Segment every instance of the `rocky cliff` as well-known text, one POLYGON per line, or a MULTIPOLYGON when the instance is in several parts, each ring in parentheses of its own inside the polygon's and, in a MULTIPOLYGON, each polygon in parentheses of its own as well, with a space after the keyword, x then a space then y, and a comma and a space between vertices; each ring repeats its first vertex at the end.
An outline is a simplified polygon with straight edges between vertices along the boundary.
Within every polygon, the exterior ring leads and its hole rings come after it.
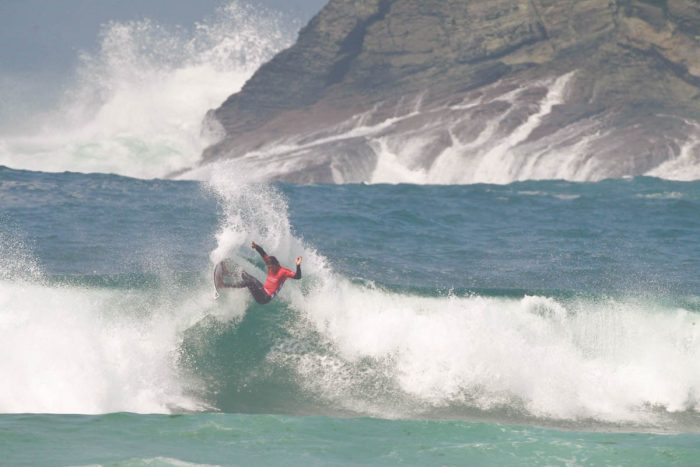
POLYGON ((696 0, 333 0, 300 32, 297 43, 262 66, 241 90, 208 115, 208 125, 222 129, 222 139, 204 152, 202 165, 224 160, 257 178, 307 182, 402 182, 435 183, 505 182, 534 178, 559 178, 587 180, 645 174, 684 179, 700 177, 700 2, 696 0))

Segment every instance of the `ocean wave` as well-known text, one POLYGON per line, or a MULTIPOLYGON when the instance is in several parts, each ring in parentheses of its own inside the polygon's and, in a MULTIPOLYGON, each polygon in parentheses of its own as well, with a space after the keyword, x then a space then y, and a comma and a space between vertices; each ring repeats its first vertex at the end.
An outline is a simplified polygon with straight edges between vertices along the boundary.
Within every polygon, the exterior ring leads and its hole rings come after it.
POLYGON ((57 109, 32 117, 27 129, 0 136, 0 163, 15 168, 49 172, 64 171, 113 173, 141 178, 164 177, 168 174, 191 166, 199 160, 203 149, 218 138, 216 132, 202 130, 202 123, 205 113, 225 100, 230 94, 238 91, 259 66, 291 41, 297 25, 276 14, 234 1, 224 5, 209 19, 197 24, 191 31, 184 28, 168 27, 151 20, 107 23, 101 30, 99 52, 83 53, 74 79, 57 109))
MULTIPOLYGON (((119 280, 82 275, 66 278, 43 274, 28 248, 11 234, 3 244, 0 278, 0 349, 6 357, 0 363, 0 412, 102 413, 119 411, 164 413, 197 410, 237 412, 364 415, 380 417, 488 417, 557 423, 586 422, 672 427, 678 417, 697 425, 700 350, 697 299, 600 293, 589 289, 586 295, 543 293, 452 293, 431 287, 424 294, 400 285, 373 284, 361 277, 351 280, 293 229, 287 198, 274 186, 245 184, 243 174, 221 172, 207 185, 218 200, 220 217, 208 266, 178 280, 168 268, 154 271, 157 277, 119 280), (252 270, 260 265, 250 241, 256 240, 285 264, 292 264, 294 256, 303 255, 304 281, 290 281, 272 305, 255 305, 245 290, 233 290, 214 301, 210 270, 221 258, 234 257, 252 270), (22 275, 34 267, 38 274, 22 275)), ((641 180, 658 191, 655 181, 641 180)))
POLYGON ((567 422, 589 421, 667 427, 674 414, 696 414, 700 349, 699 315, 684 308, 609 298, 564 300, 549 297, 421 296, 352 283, 339 276, 322 283, 314 277, 315 286, 287 287, 277 303, 264 308, 254 304, 242 290, 213 301, 210 285, 203 283, 185 293, 173 293, 171 288, 157 290, 111 289, 1 281, 0 346, 3 352, 0 412, 7 413, 107 413, 114 412, 163 413, 208 410, 235 412, 366 415, 387 418, 424 417, 480 417, 567 422))
MULTIPOLYGON (((386 417, 436 413, 449 406, 487 411, 509 411, 523 416, 559 420, 589 419, 610 422, 655 423, 659 409, 664 413, 696 412, 695 394, 699 389, 700 328, 696 326, 699 314, 686 308, 639 299, 602 297, 561 299, 545 296, 525 296, 517 298, 440 294, 428 297, 355 283, 333 271, 326 259, 295 236, 289 224, 285 199, 273 187, 236 184, 230 174, 222 173, 209 185, 223 203, 224 211, 216 249, 212 252, 211 261, 248 249, 249 240, 258 238, 279 255, 283 263, 303 253, 306 281, 303 288, 291 286, 282 295, 283 305, 272 313, 281 313, 264 354, 257 357, 258 369, 236 368, 236 372, 258 375, 281 374, 288 393, 300 392, 294 398, 312 397, 318 407, 386 417)), ((231 394, 241 391, 240 379, 232 378, 231 394)), ((218 398, 223 407, 240 407, 229 398, 218 398)), ((244 384, 262 391, 255 375, 244 384)), ((261 336, 260 329, 247 330, 261 336)))
POLYGON ((197 308, 207 310, 203 295, 180 297, 179 303, 165 298, 155 301, 153 294, 146 292, 84 288, 19 281, 4 281, 0 282, 0 348, 5 356, 0 364, 0 373, 3 381, 0 385, 0 413, 75 413, 88 414, 118 412, 159 413, 204 409, 208 406, 192 394, 198 383, 178 371, 175 351, 183 323, 182 313, 197 308))
POLYGON ((700 348, 696 314, 683 309, 664 309, 648 304, 610 300, 564 302, 550 297, 528 296, 518 299, 491 298, 478 296, 427 298, 363 289, 341 283, 292 302, 329 346, 330 351, 296 354, 282 351, 275 357, 292 365, 304 387, 349 409, 379 415, 431 413, 441 407, 468 407, 488 411, 504 409, 535 417, 568 420, 591 419, 613 422, 652 422, 654 407, 671 412, 695 411, 698 405, 693 395, 698 390, 697 359, 700 348))

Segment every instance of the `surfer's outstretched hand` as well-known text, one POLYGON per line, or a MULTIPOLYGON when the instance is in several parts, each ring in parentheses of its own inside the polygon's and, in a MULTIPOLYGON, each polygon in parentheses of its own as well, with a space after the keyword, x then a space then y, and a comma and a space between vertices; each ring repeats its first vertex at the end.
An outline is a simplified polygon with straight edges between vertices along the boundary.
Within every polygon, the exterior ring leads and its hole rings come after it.
POLYGON ((251 244, 251 248, 255 249, 257 245, 255 241, 252 241, 251 244))
POLYGON ((302 257, 300 256, 296 258, 296 265, 301 265, 302 261, 302 257))

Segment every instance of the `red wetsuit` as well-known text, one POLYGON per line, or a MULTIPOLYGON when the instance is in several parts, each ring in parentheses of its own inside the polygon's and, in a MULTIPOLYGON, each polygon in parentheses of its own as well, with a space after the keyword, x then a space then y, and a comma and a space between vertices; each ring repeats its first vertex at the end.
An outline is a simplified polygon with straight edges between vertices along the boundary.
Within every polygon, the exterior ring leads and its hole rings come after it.
MULTIPOLYGON (((264 290, 270 297, 274 297, 282 287, 287 278, 292 278, 297 279, 297 273, 296 273, 286 268, 280 266, 276 273, 272 273, 272 268, 268 267, 268 274, 264 286, 264 290)), ((264 258, 267 259, 266 255, 264 258)))
POLYGON ((217 291, 221 288, 248 288, 255 300, 261 304, 266 304, 270 302, 279 291, 284 283, 288 279, 301 279, 302 275, 301 270, 301 266, 297 264, 295 273, 284 267, 278 266, 277 271, 273 273, 271 264, 278 264, 276 260, 268 256, 260 246, 255 245, 255 249, 263 258, 268 266, 268 274, 264 285, 257 279, 243 270, 240 274, 240 279, 229 283, 224 283, 224 277, 231 277, 231 273, 227 271, 223 261, 215 268, 214 274, 217 291))
MULTIPOLYGON (((293 279, 301 279, 302 275, 300 264, 296 266, 296 272, 292 272, 291 270, 280 266, 276 272, 272 272, 272 267, 268 265, 268 274, 263 288, 264 292, 269 298, 273 298, 279 291, 286 280, 290 278, 293 279)), ((255 245, 255 249, 262 257, 266 264, 269 264, 269 260, 270 258, 259 245, 255 245)))

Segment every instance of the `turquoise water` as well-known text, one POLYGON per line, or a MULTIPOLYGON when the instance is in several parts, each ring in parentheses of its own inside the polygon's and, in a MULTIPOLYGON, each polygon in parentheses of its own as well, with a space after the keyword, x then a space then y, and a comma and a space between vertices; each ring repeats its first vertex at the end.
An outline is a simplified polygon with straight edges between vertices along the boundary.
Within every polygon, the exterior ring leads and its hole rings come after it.
POLYGON ((7 465, 31 464, 52 465, 188 465, 192 464, 233 465, 523 465, 695 465, 698 454, 697 436, 612 433, 584 433, 550 430, 534 427, 448 421, 398 421, 363 419, 337 419, 317 417, 288 417, 269 415, 202 414, 198 415, 144 415, 114 414, 101 416, 20 415, 0 417, 0 447, 7 465))
POLYGON ((0 168, 0 462, 8 465, 367 464, 452 465, 693 465, 698 454, 700 359, 700 184, 644 178, 587 183, 553 181, 471 186, 347 185, 341 186, 237 185, 224 178, 207 183, 133 179, 111 175, 31 172, 0 168), (230 292, 215 300, 210 276, 214 262, 232 256, 253 274, 263 266, 248 244, 254 239, 289 266, 297 255, 304 256, 304 279, 290 282, 271 306, 254 305, 245 291, 230 292))

